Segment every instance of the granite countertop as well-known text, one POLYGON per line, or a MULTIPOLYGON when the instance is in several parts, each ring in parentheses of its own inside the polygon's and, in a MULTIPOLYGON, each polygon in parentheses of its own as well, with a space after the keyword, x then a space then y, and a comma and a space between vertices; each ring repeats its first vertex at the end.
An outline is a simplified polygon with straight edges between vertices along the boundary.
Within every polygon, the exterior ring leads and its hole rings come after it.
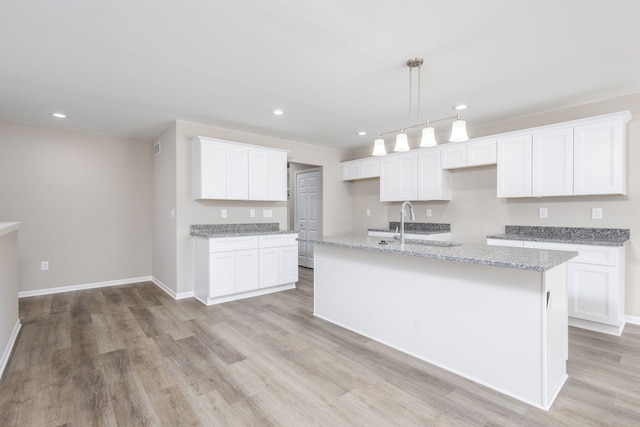
POLYGON ((20 223, 21 222, 0 222, 0 236, 2 236, 11 232, 19 229, 20 223))
MULTIPOLYGON (((452 232, 450 224, 442 223, 427 223, 405 222, 405 234, 423 234, 427 235, 431 234, 448 233, 452 232)), ((396 233, 400 226, 400 222, 390 222, 388 228, 380 227, 382 228, 371 228, 367 231, 386 232, 396 233)))
POLYGON ((577 256, 577 252, 493 246, 463 243, 431 241, 427 242, 407 239, 403 250, 398 242, 391 239, 386 240, 379 237, 369 236, 358 234, 347 234, 342 235, 325 237, 321 240, 297 239, 311 243, 355 249, 429 258, 515 269, 544 272, 577 256), (389 241, 388 245, 379 245, 381 240, 389 241))
POLYGON ((596 228, 560 227, 520 226, 508 226, 505 226, 505 233, 487 236, 487 238, 509 240, 532 241, 562 243, 601 246, 622 246, 630 239, 630 229, 596 228))
POLYGON ((213 224, 191 225, 190 230, 190 234, 195 237, 216 238, 231 237, 268 235, 279 234, 297 234, 297 231, 283 230, 279 230, 279 223, 248 223, 246 224, 213 224))

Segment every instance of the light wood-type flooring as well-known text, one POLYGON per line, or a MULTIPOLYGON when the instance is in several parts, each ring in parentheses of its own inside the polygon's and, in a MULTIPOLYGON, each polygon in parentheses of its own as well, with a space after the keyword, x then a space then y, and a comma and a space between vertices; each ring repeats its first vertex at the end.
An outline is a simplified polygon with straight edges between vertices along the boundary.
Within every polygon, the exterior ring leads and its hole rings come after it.
POLYGON ((209 307, 193 299, 175 301, 151 283, 146 283, 20 299, 20 312, 23 328, 0 384, 0 426, 171 426, 175 425, 226 426, 429 426, 472 425, 533 426, 640 425, 640 327, 629 324, 621 338, 570 328, 569 379, 549 412, 544 412, 339 327, 313 317, 313 270, 301 269, 298 289, 209 307))

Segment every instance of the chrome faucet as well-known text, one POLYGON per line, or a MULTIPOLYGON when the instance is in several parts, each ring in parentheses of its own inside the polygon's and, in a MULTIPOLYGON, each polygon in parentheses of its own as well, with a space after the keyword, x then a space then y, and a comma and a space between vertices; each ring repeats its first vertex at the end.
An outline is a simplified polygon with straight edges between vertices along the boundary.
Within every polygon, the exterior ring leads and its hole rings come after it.
POLYGON ((415 216, 414 211, 412 205, 409 201, 404 201, 401 208, 401 218, 400 237, 400 241, 401 249, 404 249, 405 237, 405 225, 404 218, 405 208, 408 204, 410 210, 411 220, 415 222, 415 216))

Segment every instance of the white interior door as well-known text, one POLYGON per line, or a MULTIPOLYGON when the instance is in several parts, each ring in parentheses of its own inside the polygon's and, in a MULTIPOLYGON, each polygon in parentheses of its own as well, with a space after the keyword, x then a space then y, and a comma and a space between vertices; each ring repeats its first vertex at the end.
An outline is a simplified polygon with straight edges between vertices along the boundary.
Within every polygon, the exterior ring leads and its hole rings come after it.
MULTIPOLYGON (((301 239, 316 239, 320 237, 321 218, 321 208, 320 204, 321 198, 320 191, 321 187, 319 170, 309 170, 296 172, 296 199, 295 210, 296 222, 295 226, 301 239)), ((299 242, 298 259, 298 264, 303 267, 314 268, 313 244, 309 244, 305 242, 299 242)))

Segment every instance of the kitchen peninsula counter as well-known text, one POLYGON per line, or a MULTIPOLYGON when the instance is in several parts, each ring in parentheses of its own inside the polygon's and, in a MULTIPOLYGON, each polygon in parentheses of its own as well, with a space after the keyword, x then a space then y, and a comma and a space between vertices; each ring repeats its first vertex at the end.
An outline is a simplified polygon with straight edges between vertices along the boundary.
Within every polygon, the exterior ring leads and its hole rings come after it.
POLYGON ((315 244, 314 295, 314 315, 547 411, 567 379, 566 366, 568 347, 566 261, 574 257, 575 252, 499 247, 438 241, 422 242, 407 241, 403 250, 398 242, 380 245, 381 238, 350 234, 307 241, 315 244))

